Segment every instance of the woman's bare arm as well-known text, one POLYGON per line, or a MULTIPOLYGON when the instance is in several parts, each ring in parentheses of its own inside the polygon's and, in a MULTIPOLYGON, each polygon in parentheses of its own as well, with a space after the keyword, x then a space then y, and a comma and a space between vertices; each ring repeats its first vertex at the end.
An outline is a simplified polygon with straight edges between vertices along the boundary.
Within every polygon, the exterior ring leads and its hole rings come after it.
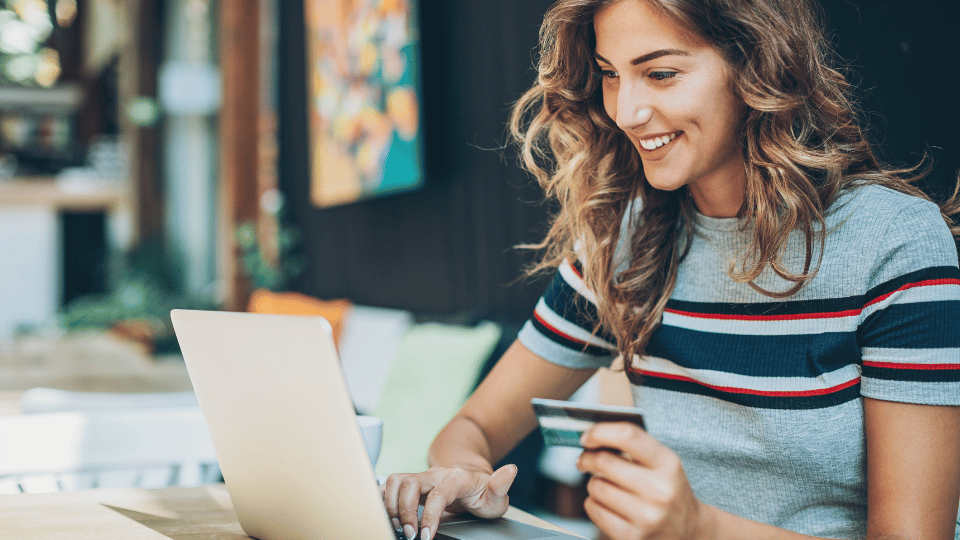
POLYGON ((597 370, 591 369, 574 370, 551 363, 530 352, 518 340, 508 350, 450 423, 440 432, 431 447, 428 458, 431 465, 470 465, 490 469, 492 463, 498 462, 536 427, 536 419, 530 404, 531 398, 566 399, 597 370))
POLYGON ((506 352, 458 413, 440 432, 431 446, 428 457, 431 468, 423 473, 390 475, 384 489, 384 499, 388 513, 396 525, 402 525, 407 537, 412 538, 419 530, 422 540, 430 540, 445 509, 456 511, 466 510, 482 517, 498 517, 506 511, 508 503, 507 492, 516 474, 516 468, 510 464, 494 472, 493 466, 536 427, 536 421, 530 403, 532 397, 566 399, 594 373, 595 369, 570 369, 548 362, 530 351, 517 341, 506 352), (417 511, 422 499, 424 508, 418 524, 417 511))
POLYGON ((921 405, 881 401, 864 397, 864 408, 867 452, 868 518, 868 539, 937 539, 950 540, 954 539, 960 492, 960 407, 921 405))

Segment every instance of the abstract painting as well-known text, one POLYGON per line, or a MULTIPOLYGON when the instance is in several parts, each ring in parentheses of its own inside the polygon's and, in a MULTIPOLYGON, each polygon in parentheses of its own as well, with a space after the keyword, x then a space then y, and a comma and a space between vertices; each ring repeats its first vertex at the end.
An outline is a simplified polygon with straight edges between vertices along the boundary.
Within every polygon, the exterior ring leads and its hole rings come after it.
POLYGON ((305 0, 311 177, 311 199, 316 206, 326 207, 344 204, 380 195, 416 189, 422 185, 419 73, 419 32, 416 15, 416 0, 305 0))

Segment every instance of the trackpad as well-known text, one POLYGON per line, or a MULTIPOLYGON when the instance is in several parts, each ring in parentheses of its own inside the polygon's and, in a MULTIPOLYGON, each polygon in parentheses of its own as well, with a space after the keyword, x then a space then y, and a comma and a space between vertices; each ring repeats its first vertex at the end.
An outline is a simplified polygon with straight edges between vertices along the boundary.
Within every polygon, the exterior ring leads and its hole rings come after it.
POLYGON ((494 521, 481 520, 442 524, 437 536, 438 540, 445 536, 463 540, 530 540, 568 536, 561 533, 505 519, 492 520, 494 521))

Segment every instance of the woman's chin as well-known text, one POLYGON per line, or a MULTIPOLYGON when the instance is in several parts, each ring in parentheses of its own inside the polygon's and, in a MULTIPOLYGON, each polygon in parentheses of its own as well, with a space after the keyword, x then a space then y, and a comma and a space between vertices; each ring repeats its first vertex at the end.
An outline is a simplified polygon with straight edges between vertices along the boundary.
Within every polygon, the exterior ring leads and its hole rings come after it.
POLYGON ((647 176, 646 180, 651 187, 663 191, 675 191, 687 184, 682 179, 676 178, 660 178, 647 176))

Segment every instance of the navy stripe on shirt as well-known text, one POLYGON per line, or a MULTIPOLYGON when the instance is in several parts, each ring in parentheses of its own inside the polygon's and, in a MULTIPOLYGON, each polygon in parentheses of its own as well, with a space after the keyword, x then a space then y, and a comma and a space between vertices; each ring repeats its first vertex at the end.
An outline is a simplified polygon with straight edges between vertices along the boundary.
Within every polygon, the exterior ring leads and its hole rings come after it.
POLYGON ((918 366, 914 367, 903 366, 891 367, 880 367, 866 361, 862 367, 862 377, 885 380, 916 382, 960 382, 960 369, 955 365, 943 368, 931 369, 918 366))
POLYGON ((893 304, 868 316, 860 326, 857 332, 861 346, 888 348, 960 348, 960 329, 957 324, 960 319, 960 301, 950 300, 893 304))
POLYGON ((731 391, 715 388, 690 380, 684 380, 663 376, 659 374, 641 371, 639 381, 642 386, 715 398, 727 402, 749 407, 773 409, 815 409, 835 406, 860 398, 860 382, 842 385, 835 390, 824 393, 797 392, 793 393, 731 391))
POLYGON ((859 296, 851 297, 780 302, 746 303, 711 303, 669 300, 667 304, 667 309, 672 311, 705 315, 713 315, 717 318, 752 319, 762 320, 766 318, 774 319, 781 318, 788 318, 792 315, 815 315, 820 314, 827 315, 845 312, 858 312, 863 306, 863 298, 859 296))
POLYGON ((603 347, 592 345, 573 338, 564 334, 557 329, 547 325, 542 319, 536 315, 530 320, 534 327, 543 335, 552 341, 567 348, 598 357, 609 357, 614 353, 603 347))
MULTIPOLYGON (((592 331, 600 318, 596 307, 564 280, 559 271, 554 277, 543 296, 544 301, 550 310, 562 318, 588 331, 592 331)), ((615 341, 610 334, 602 329, 597 333, 597 337, 609 342, 615 341)), ((609 354, 608 350, 605 355, 609 354)))
POLYGON ((655 330, 647 349, 647 354, 667 359, 682 367, 694 369, 715 369, 722 365, 723 371, 748 376, 773 377, 816 377, 847 365, 859 363, 860 355, 854 332, 836 332, 816 334, 782 335, 753 335, 712 333, 664 325, 655 330), (718 357, 725 360, 721 363, 717 362, 718 357))
POLYGON ((886 296, 907 285, 929 281, 952 280, 960 280, 960 268, 953 266, 941 266, 939 267, 931 267, 911 272, 890 280, 870 289, 864 296, 864 305, 872 303, 886 296))

